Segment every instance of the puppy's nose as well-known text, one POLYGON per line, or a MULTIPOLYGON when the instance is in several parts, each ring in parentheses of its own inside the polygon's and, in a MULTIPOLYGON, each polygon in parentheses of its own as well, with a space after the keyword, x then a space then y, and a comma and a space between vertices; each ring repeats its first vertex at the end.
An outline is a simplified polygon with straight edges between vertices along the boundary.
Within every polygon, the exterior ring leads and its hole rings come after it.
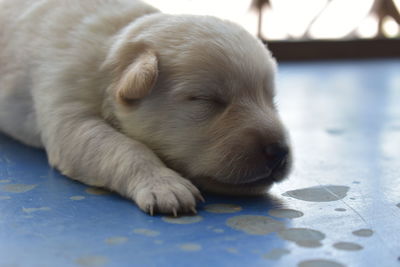
POLYGON ((289 148, 286 144, 278 143, 268 144, 264 149, 265 155, 267 159, 267 165, 270 169, 274 169, 280 166, 284 161, 287 157, 289 153, 289 148))

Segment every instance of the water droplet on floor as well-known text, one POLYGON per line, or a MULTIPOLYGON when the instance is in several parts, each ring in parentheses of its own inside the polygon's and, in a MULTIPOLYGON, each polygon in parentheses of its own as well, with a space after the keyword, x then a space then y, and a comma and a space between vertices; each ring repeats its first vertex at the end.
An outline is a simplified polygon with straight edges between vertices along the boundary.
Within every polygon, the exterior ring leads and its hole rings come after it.
POLYGON ((314 248, 321 247, 323 245, 320 241, 312 240, 303 240, 305 241, 301 241, 295 242, 298 246, 308 248, 314 248))
POLYGON ((105 244, 106 243, 110 245, 116 245, 125 243, 129 240, 128 239, 127 237, 117 236, 113 236, 115 237, 110 237, 105 240, 105 244))
POLYGON ((361 237, 369 237, 373 235, 373 230, 369 229, 359 229, 361 230, 357 230, 352 232, 354 236, 355 235, 361 237))
POLYGON ((280 218, 290 218, 288 219, 298 218, 304 215, 304 213, 303 212, 291 209, 273 209, 268 212, 269 215, 280 218))
POLYGON ((263 258, 270 260, 278 260, 282 257, 290 253, 290 250, 286 249, 279 248, 275 248, 271 250, 270 251, 263 255, 263 258))
POLYGON ((332 135, 340 135, 344 133, 344 130, 339 128, 328 128, 327 127, 326 132, 332 135))
POLYGON ((239 252, 238 249, 234 248, 226 248, 226 251, 233 254, 237 254, 239 252))
POLYGON ((88 256, 84 256, 79 258, 75 260, 76 263, 82 266, 95 267, 102 266, 108 263, 108 258, 107 258, 103 256, 92 255, 88 256))
POLYGON ((343 208, 336 208, 335 211, 343 212, 347 210, 343 208))
POLYGON ((355 251, 357 251, 363 249, 363 247, 362 246, 355 243, 349 242, 338 242, 334 244, 333 243, 333 247, 340 250, 355 251))
POLYGON ((312 202, 325 202, 336 201, 342 199, 346 196, 349 189, 349 186, 331 185, 326 185, 322 186, 318 186, 288 191, 282 194, 283 196, 287 196, 295 198, 300 200, 312 202))
POLYGON ((136 229, 135 230, 134 228, 133 233, 142 235, 152 237, 158 236, 160 233, 160 232, 148 229, 140 228, 136 229))
POLYGON ((200 244, 194 243, 187 243, 179 245, 180 249, 184 251, 191 251, 191 252, 195 251, 199 251, 203 248, 202 247, 200 244))
POLYGON ((85 197, 83 196, 71 196, 70 199, 73 200, 77 200, 77 201, 85 199, 85 197))
POLYGON ((320 241, 324 239, 326 235, 319 231, 311 229, 305 228, 288 228, 290 229, 285 229, 278 232, 278 234, 281 238, 285 240, 294 242, 298 245, 303 247, 307 247, 311 248, 323 246, 322 245, 320 241))
POLYGON ((312 259, 314 260, 309 260, 303 261, 298 264, 298 267, 344 267, 346 266, 342 264, 331 260, 319 259, 312 259))
POLYGON ((48 211, 52 209, 49 207, 40 207, 38 208, 22 208, 22 211, 26 213, 31 213, 39 211, 48 211))
POLYGON ((0 190, 3 191, 13 193, 24 193, 29 191, 37 187, 37 184, 30 184, 32 185, 26 184, 8 184, 0 186, 0 190))
POLYGON ((196 215, 198 216, 182 216, 178 217, 166 216, 162 217, 162 219, 164 222, 176 224, 188 224, 195 223, 199 222, 203 220, 203 218, 204 217, 196 215))
POLYGON ((246 215, 241 215, 239 216, 235 216, 230 218, 225 222, 228 226, 234 229, 242 231, 248 234, 257 235, 266 235, 270 233, 279 231, 284 229, 284 223, 273 219, 266 216, 246 215))
POLYGON ((233 213, 241 211, 242 209, 239 205, 229 204, 209 204, 211 205, 206 205, 204 208, 205 211, 212 213, 233 213))

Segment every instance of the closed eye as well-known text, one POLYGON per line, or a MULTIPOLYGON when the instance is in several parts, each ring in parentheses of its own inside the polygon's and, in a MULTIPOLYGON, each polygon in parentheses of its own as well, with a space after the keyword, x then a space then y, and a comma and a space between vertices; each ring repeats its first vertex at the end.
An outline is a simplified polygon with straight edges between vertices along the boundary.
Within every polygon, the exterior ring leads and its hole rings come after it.
POLYGON ((224 111, 227 105, 226 103, 219 99, 214 96, 197 95, 193 95, 186 98, 190 107, 190 111, 188 114, 191 120, 199 122, 204 121, 210 119, 224 111))
POLYGON ((226 102, 219 98, 212 96, 191 96, 187 98, 189 99, 187 100, 192 101, 201 101, 206 102, 211 104, 215 104, 222 107, 222 106, 226 106, 226 102))

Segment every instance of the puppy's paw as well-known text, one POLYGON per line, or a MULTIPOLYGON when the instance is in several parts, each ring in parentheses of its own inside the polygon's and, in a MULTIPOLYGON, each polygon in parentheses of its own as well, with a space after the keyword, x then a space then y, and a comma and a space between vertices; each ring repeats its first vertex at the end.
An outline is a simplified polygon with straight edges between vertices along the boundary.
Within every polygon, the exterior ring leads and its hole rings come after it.
POLYGON ((191 212, 196 213, 196 204, 197 200, 205 201, 204 200, 199 191, 191 182, 183 178, 171 170, 163 170, 158 176, 147 179, 138 183, 135 188, 134 193, 134 199, 140 209, 152 215, 156 212, 172 214, 177 217, 178 212, 185 213, 191 212))

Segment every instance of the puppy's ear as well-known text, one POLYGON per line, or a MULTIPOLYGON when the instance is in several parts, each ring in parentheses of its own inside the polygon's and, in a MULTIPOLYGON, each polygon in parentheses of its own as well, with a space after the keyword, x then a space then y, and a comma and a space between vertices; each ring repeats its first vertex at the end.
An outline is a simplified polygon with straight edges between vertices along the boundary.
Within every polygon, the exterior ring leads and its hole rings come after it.
POLYGON ((158 62, 157 57, 154 52, 146 50, 139 54, 130 65, 128 65, 122 74, 119 80, 116 84, 116 91, 117 98, 123 102, 129 102, 133 100, 138 100, 144 97, 149 94, 155 83, 157 79, 158 75, 158 62))

